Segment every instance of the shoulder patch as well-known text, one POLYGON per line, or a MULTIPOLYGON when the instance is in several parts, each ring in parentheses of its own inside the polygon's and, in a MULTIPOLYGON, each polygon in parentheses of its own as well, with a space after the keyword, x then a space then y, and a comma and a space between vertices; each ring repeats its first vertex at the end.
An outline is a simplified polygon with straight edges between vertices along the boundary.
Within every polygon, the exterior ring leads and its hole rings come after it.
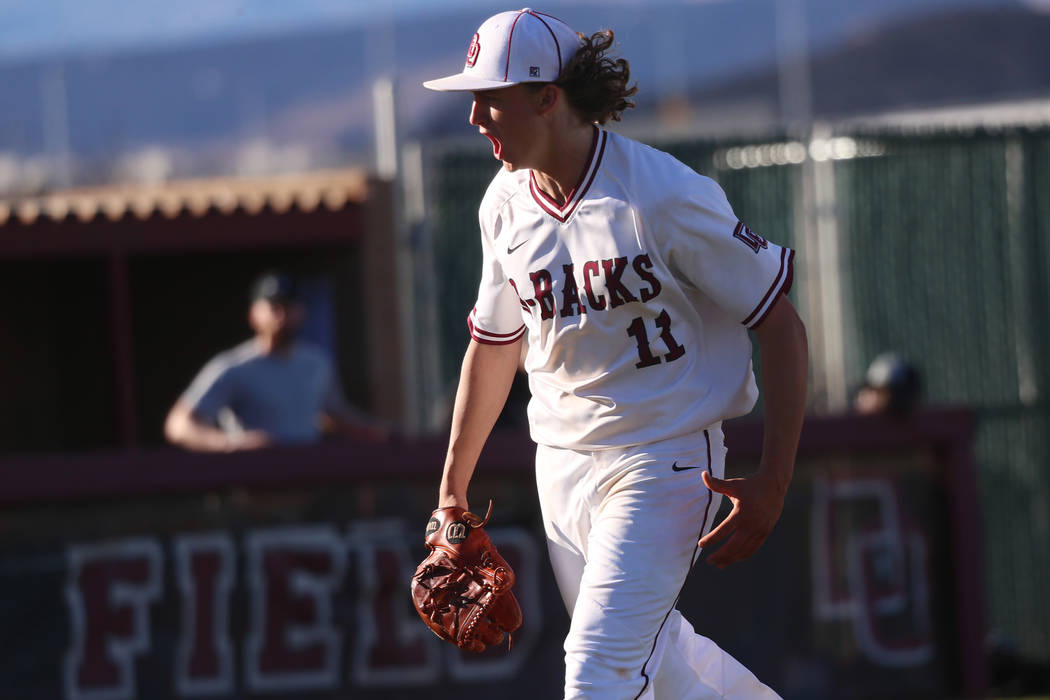
POLYGON ((750 248, 757 254, 762 249, 768 248, 768 241, 761 236, 753 232, 741 222, 739 220, 732 235, 750 248))

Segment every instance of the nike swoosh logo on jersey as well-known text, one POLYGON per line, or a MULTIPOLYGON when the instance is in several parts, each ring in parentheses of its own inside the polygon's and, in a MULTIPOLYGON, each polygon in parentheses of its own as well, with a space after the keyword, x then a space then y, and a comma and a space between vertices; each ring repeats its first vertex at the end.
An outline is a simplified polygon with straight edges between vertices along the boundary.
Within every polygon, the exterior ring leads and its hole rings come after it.
POLYGON ((512 247, 508 246, 507 251, 508 255, 513 253, 522 246, 526 243, 528 242, 528 238, 527 240, 522 242, 517 245, 512 247))
POLYGON ((700 468, 698 466, 684 467, 678 467, 676 461, 672 465, 672 470, 677 472, 700 468))

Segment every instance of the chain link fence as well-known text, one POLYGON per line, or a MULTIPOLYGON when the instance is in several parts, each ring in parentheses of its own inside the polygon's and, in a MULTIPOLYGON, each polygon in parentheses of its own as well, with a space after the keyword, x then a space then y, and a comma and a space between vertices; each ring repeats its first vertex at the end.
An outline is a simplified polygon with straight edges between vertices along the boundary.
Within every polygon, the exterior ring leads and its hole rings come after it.
MULTIPOLYGON (((893 350, 910 359, 921 371, 927 404, 968 404, 977 410, 980 422, 978 439, 989 631, 1027 657, 1050 662, 1050 608, 1044 601, 1050 566, 1050 407, 1046 397, 1050 348, 1050 127, 990 130, 840 130, 803 142, 777 137, 759 141, 652 142, 721 184, 739 217, 763 236, 798 249, 798 281, 792 294, 810 328, 814 364, 811 409, 820 412, 845 408, 833 400, 832 374, 851 392, 861 385, 868 363, 882 351, 893 350), (813 237, 811 229, 831 225, 836 249, 828 255, 827 238, 813 237), (838 295, 839 317, 827 315, 828 288, 838 295), (835 277, 837 286, 815 284, 835 277)), ((432 152, 427 161, 439 338, 441 385, 452 393, 468 338, 464 322, 476 295, 481 256, 476 212, 486 186, 498 167, 487 149, 456 148, 432 152)))
POLYGON ((1050 405, 1046 398, 1050 325, 1048 236, 1050 232, 1050 130, 877 135, 886 152, 882 157, 844 161, 836 164, 840 222, 854 325, 849 352, 854 376, 860 377, 865 360, 890 347, 909 357, 921 368, 927 401, 974 405, 980 417, 976 450, 980 476, 989 625, 993 633, 1026 656, 1050 660, 1050 609, 1045 604, 1046 581, 1050 580, 1050 441, 1050 405))

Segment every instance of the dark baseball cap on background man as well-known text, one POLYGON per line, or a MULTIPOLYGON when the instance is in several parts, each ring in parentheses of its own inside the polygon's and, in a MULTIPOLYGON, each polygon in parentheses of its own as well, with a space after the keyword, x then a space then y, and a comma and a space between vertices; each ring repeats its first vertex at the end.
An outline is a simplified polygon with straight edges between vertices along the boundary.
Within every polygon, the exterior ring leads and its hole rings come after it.
POLYGON ((300 286, 294 277, 280 272, 268 272, 256 279, 251 288, 251 301, 266 300, 275 303, 287 304, 301 301, 300 286))

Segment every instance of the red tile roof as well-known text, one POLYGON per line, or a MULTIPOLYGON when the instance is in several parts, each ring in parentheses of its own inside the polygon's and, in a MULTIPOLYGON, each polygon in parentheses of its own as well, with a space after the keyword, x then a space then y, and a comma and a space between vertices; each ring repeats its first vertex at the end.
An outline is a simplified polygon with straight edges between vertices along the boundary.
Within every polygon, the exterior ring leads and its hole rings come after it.
POLYGON ((329 170, 287 175, 252 178, 217 178, 175 181, 155 185, 133 184, 78 188, 52 192, 44 195, 0 201, 0 227, 17 220, 24 224, 31 224, 39 219, 62 221, 71 218, 85 223, 101 216, 114 221, 130 216, 143 220, 158 215, 167 218, 182 216, 200 217, 212 211, 227 214, 239 209, 254 215, 267 207, 273 212, 282 213, 295 207, 302 211, 313 211, 320 208, 336 211, 351 203, 363 203, 367 197, 367 176, 363 170, 329 170))

